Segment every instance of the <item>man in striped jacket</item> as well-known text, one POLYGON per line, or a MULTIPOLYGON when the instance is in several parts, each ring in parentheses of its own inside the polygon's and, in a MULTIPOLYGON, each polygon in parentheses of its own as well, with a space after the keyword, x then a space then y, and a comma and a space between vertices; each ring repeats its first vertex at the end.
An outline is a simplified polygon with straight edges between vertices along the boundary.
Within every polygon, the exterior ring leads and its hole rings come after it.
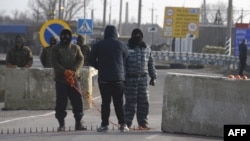
POLYGON ((131 38, 129 39, 128 44, 128 57, 127 57, 125 66, 126 70, 125 96, 125 117, 126 123, 128 127, 131 127, 132 123, 135 113, 136 113, 137 120, 139 127, 140 130, 147 130, 149 129, 148 122, 149 104, 148 83, 148 78, 147 76, 149 75, 151 79, 150 78, 149 85, 155 86, 155 81, 157 74, 154 63, 154 60, 151 54, 151 49, 148 47, 146 45, 143 41, 143 34, 141 30, 136 28, 132 32, 131 38))

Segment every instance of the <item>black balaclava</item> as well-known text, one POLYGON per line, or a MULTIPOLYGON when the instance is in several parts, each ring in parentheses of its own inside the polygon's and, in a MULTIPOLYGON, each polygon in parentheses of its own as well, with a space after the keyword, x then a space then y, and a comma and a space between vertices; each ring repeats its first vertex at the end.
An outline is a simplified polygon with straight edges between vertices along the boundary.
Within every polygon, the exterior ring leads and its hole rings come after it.
POLYGON ((53 46, 57 44, 57 40, 53 35, 50 39, 50 46, 53 46))
POLYGON ((136 28, 132 31, 131 38, 129 40, 129 46, 132 48, 134 48, 138 46, 142 47, 146 47, 146 45, 143 41, 143 34, 141 30, 137 28, 136 28))
POLYGON ((24 40, 22 36, 18 35, 17 35, 15 39, 15 44, 17 48, 22 48, 24 44, 24 40))
POLYGON ((72 35, 71 31, 68 29, 63 29, 60 34, 60 40, 61 44, 65 45, 69 45, 71 43, 72 35))

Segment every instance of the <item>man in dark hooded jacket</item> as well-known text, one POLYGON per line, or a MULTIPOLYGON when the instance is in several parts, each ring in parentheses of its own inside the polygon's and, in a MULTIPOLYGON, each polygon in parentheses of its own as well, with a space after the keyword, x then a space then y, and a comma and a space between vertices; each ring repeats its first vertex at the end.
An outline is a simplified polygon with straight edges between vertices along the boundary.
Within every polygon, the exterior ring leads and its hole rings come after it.
POLYGON ((56 98, 55 116, 59 123, 58 131, 64 131, 65 129, 65 122, 64 120, 67 114, 66 110, 68 99, 71 101, 72 109, 74 115, 75 121, 75 130, 86 130, 86 127, 83 126, 81 122, 83 115, 84 115, 83 110, 83 106, 82 97, 78 90, 80 91, 80 86, 79 81, 80 75, 80 71, 83 65, 83 56, 79 46, 74 44, 71 44, 72 34, 70 30, 68 29, 63 29, 60 34, 60 43, 54 47, 53 46, 52 53, 52 58, 51 60, 53 69, 54 69, 55 78, 56 98))
POLYGON ((149 104, 148 95, 149 97, 148 90, 148 80, 147 76, 149 75, 151 79, 150 78, 149 85, 155 86, 155 80, 157 75, 154 63, 154 60, 151 54, 151 49, 147 46, 143 40, 143 34, 141 30, 136 28, 132 32, 131 37, 128 42, 128 56, 126 60, 126 66, 125 64, 126 72, 126 81, 124 95, 125 93, 125 120, 128 127, 131 127, 132 123, 135 113, 136 113, 137 120, 139 127, 140 130, 147 130, 149 129, 148 122, 149 104))
POLYGON ((52 66, 51 62, 51 58, 52 48, 57 44, 57 40, 56 37, 52 36, 50 39, 50 45, 44 48, 43 48, 42 52, 40 56, 40 60, 42 64, 45 68, 51 68, 52 66))
POLYGON ((28 68, 32 66, 33 62, 33 57, 32 52, 29 47, 25 46, 24 45, 24 40, 22 36, 18 35, 15 39, 15 47, 13 48, 9 51, 8 52, 6 56, 6 63, 7 67, 19 67, 28 68))
POLYGON ((113 103, 114 105, 115 111, 118 121, 120 127, 119 128, 121 132, 127 131, 129 130, 126 125, 124 120, 123 101, 123 90, 125 78, 125 72, 124 63, 128 53, 126 45, 121 41, 118 40, 118 36, 116 28, 112 25, 108 25, 105 29, 104 34, 104 39, 95 44, 92 49, 90 53, 89 60, 90 65, 98 70, 98 82, 102 100, 101 111, 101 120, 102 118, 101 126, 96 130, 99 132, 107 132, 109 123, 110 109, 111 99, 113 99, 113 103))

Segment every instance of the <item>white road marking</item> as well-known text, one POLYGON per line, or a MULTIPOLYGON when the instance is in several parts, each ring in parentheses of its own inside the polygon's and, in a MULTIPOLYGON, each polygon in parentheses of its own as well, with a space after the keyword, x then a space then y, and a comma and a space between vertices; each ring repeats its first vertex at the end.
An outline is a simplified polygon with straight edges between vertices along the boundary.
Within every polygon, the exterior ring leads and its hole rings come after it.
POLYGON ((29 116, 25 117, 21 117, 8 120, 2 121, 0 121, 0 124, 2 124, 15 121, 20 120, 34 118, 48 116, 56 113, 54 112, 50 112, 45 114, 39 115, 29 116))
POLYGON ((145 138, 145 139, 149 140, 154 138, 160 135, 161 134, 154 134, 156 135, 151 135, 145 138))

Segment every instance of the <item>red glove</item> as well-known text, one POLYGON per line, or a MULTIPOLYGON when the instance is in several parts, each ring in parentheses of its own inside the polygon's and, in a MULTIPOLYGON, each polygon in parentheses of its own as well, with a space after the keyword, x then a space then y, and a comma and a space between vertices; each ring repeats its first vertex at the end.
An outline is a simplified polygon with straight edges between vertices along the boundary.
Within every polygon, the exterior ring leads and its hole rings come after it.
POLYGON ((66 82, 68 82, 71 87, 75 86, 75 82, 76 84, 74 77, 74 72, 70 70, 65 70, 64 74, 66 82))

